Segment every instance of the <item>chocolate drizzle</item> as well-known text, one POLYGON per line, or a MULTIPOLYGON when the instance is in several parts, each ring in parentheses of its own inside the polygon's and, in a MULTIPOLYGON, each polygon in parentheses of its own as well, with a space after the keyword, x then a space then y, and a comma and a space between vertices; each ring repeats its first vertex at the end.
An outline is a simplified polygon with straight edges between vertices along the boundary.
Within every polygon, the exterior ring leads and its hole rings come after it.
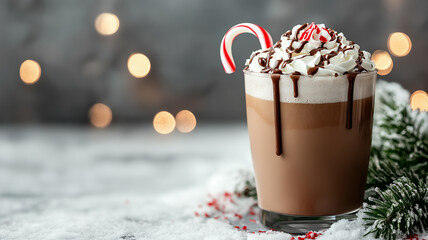
POLYGON ((280 76, 282 75, 276 74, 271 74, 271 76, 273 87, 273 93, 274 113, 275 132, 276 150, 276 155, 279 156, 283 153, 282 147, 282 143, 281 124, 280 103, 280 93, 279 86, 280 76))
POLYGON ((336 35, 335 31, 329 28, 328 29, 329 33, 331 37, 330 41, 334 41, 336 39, 336 35))
MULTIPOLYGON (((281 39, 270 48, 253 54, 250 59, 249 64, 244 68, 248 70, 248 65, 253 62, 253 59, 259 55, 258 62, 261 68, 261 73, 282 73, 280 70, 285 68, 287 64, 289 64, 296 60, 305 58, 311 56, 313 56, 325 49, 327 49, 325 46, 326 42, 321 42, 320 47, 310 50, 309 53, 302 54, 293 58, 293 53, 299 54, 303 51, 308 41, 299 41, 298 37, 301 31, 305 30, 309 25, 307 22, 298 28, 294 33, 292 31, 288 31, 282 35, 290 41, 288 46, 283 46, 283 42, 281 39), (284 47, 283 51, 288 55, 288 59, 281 59, 278 65, 276 60, 274 66, 269 66, 272 64, 271 59, 275 53, 275 49, 280 49, 284 47), (260 57, 259 53, 267 53, 266 57, 260 57), (298 47, 294 46, 297 41, 301 44, 298 47)), ((329 52, 324 54, 320 54, 319 62, 315 64, 315 66, 307 70, 308 75, 314 75, 319 72, 319 68, 324 68, 325 64, 330 64, 330 60, 340 54, 350 50, 356 50, 355 42, 349 41, 349 45, 343 46, 343 36, 339 35, 332 29, 328 28, 331 38, 328 42, 336 42, 337 48, 329 50, 329 52)), ((358 57, 355 61, 356 65, 352 72, 362 72, 367 71, 362 65, 364 57, 364 52, 358 49, 358 57)))
POLYGON ((293 59, 288 59, 284 61, 283 61, 281 65, 281 68, 284 68, 285 66, 293 61, 293 59))
POLYGON ((293 51, 294 51, 293 43, 297 40, 296 39, 292 39, 290 44, 288 48, 287 47, 286 51, 288 54, 288 58, 291 59, 293 51))
MULTIPOLYGON (((306 23, 302 25, 297 29, 289 46, 286 50, 286 51, 288 54, 289 59, 291 59, 292 55, 293 52, 298 53, 300 53, 302 50, 304 46, 307 42, 308 41, 303 41, 298 49, 295 50, 293 46, 293 43, 296 41, 298 41, 298 36, 300 32, 308 26, 308 23, 306 23)), ((291 35, 291 32, 287 32, 286 35, 288 37, 292 36, 291 35)))
POLYGON ((294 53, 295 51, 295 53, 299 53, 303 50, 304 46, 309 42, 307 41, 303 41, 300 46, 299 48, 295 49, 294 53))
POLYGON ((338 36, 336 42, 339 43, 338 50, 340 50, 342 43, 342 36, 338 36))
POLYGON ((248 64, 251 64, 253 60, 256 56, 260 54, 260 52, 256 52, 256 53, 252 55, 250 59, 248 64))
MULTIPOLYGON (((320 68, 324 68, 326 64, 330 64, 330 60, 340 54, 350 50, 358 50, 358 56, 355 62, 355 68, 348 73, 343 74, 347 76, 348 82, 346 121, 345 125, 347 129, 352 129, 354 90, 355 80, 358 73, 367 71, 362 65, 364 58, 365 60, 364 52, 359 49, 358 45, 351 41, 347 44, 343 45, 343 37, 339 35, 332 29, 328 29, 331 37, 329 43, 336 43, 336 48, 325 51, 321 51, 326 49, 326 43, 322 42, 319 47, 311 50, 307 54, 304 50, 304 54, 300 54, 304 49, 308 41, 299 41, 298 37, 301 31, 305 29, 309 24, 306 23, 300 26, 295 32, 289 31, 281 36, 287 38, 288 46, 284 46, 282 39, 275 43, 271 48, 254 53, 251 57, 246 68, 248 71, 248 67, 256 57, 261 69, 260 73, 269 73, 272 81, 273 87, 274 122, 275 134, 276 155, 280 156, 283 152, 281 121, 281 113, 280 90, 279 84, 283 68, 294 61, 300 59, 318 54, 319 56, 319 62, 307 69, 307 75, 312 76, 318 73, 320 68), (273 56, 278 49, 285 51, 287 55, 280 59, 273 61, 273 56), (296 42, 301 43, 297 48, 296 42), (264 54, 262 58, 261 52, 264 54)), ((289 75, 293 84, 294 98, 299 97, 299 80, 302 73, 295 71, 289 75)), ((334 73, 334 77, 338 77, 339 73, 334 73)))
POLYGON ((352 72, 347 74, 348 84, 348 92, 347 103, 346 122, 346 127, 347 129, 351 129, 352 127, 352 121, 353 103, 354 85, 357 74, 356 72, 352 72))
POLYGON ((294 98, 295 97, 296 99, 298 96, 298 80, 300 79, 300 75, 302 75, 298 72, 294 72, 290 77, 293 83, 294 98))
POLYGON ((281 58, 280 60, 276 60, 272 68, 273 69, 277 69, 283 60, 281 58))
POLYGON ((317 73, 319 68, 320 67, 314 66, 316 67, 312 67, 307 70, 308 75, 313 75, 317 73))
POLYGON ((259 65, 265 68, 266 68, 267 62, 266 58, 261 57, 261 58, 258 59, 258 61, 259 65))
POLYGON ((289 29, 285 34, 281 35, 285 37, 290 37, 291 33, 291 31, 289 29))
POLYGON ((294 37, 295 40, 298 40, 298 36, 300 32, 301 31, 306 28, 306 27, 310 24, 306 23, 302 25, 297 29, 297 30, 294 37))
POLYGON ((362 67, 362 61, 364 60, 362 60, 364 57, 364 53, 360 50, 359 49, 358 59, 357 57, 356 64, 356 68, 359 72, 366 71, 367 71, 366 69, 362 67))
POLYGON ((309 52, 310 56, 316 55, 315 54, 319 51, 320 51, 327 48, 323 47, 320 47, 315 49, 314 49, 309 52))
MULTIPOLYGON (((282 137, 281 122, 280 99, 280 92, 279 83, 281 75, 277 73, 274 70, 273 74, 270 75, 271 77, 273 88, 273 95, 274 113, 275 135, 276 150, 275 152, 277 156, 279 156, 283 153, 282 144, 282 137)), ((300 75, 302 75, 298 72, 294 72, 290 77, 292 79, 294 92, 294 97, 298 97, 298 80, 300 79, 300 75)), ((281 64, 282 60, 277 60, 274 65, 275 68, 281 72, 277 67, 281 64)))

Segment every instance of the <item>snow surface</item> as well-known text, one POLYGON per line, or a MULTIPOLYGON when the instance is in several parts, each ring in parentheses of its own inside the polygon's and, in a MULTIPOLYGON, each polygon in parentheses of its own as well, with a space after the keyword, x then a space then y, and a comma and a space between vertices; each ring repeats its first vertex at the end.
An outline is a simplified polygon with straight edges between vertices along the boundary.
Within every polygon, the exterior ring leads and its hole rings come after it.
MULTIPOLYGON (((258 230, 267 230, 257 222, 249 225, 248 208, 255 202, 250 199, 243 199, 231 206, 229 210, 245 215, 242 220, 232 219, 228 221, 195 216, 195 211, 201 210, 198 206, 207 202, 210 198, 226 191, 233 192, 240 181, 239 174, 251 171, 251 159, 247 131, 244 124, 200 125, 190 134, 175 133, 168 135, 157 135, 151 126, 114 126, 104 129, 63 126, 0 126, 0 239, 35 239, 40 240, 57 239, 110 239, 119 240, 164 239, 248 239, 289 240, 291 235, 279 232, 249 233, 258 230), (234 226, 241 226, 248 225, 248 231, 238 230, 234 226)), ((355 221, 342 220, 335 224, 318 239, 323 240, 345 239, 350 240, 365 239, 361 217, 355 221)))
MULTIPOLYGON (((251 164, 248 138, 245 125, 198 126, 194 132, 186 134, 157 135, 150 126, 132 127, 114 127, 102 130, 79 127, 21 127, 0 127, 0 239, 116 239, 281 239, 290 239, 291 235, 285 233, 273 232, 251 234, 234 228, 240 221, 230 222, 194 216, 194 210, 208 199, 207 194, 214 194, 226 191, 232 192, 239 181, 236 173, 242 170, 249 171, 251 164)), ((320 239, 337 239, 346 235, 348 240, 359 239, 363 236, 361 225, 344 221, 337 224, 320 239)), ((236 205, 236 211, 244 214, 253 202, 247 199, 246 203, 241 202, 236 205)), ((267 230, 258 223, 255 223, 250 231, 267 230)))

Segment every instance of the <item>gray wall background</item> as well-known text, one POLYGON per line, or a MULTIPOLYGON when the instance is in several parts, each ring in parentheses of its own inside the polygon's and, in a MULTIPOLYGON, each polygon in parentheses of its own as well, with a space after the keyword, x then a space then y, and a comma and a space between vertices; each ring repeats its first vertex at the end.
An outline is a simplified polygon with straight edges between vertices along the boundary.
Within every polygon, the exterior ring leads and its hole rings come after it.
MULTIPOLYGON (((229 27, 241 22, 252 22, 265 27, 276 42, 282 33, 299 23, 312 22, 324 23, 331 28, 344 32, 348 39, 355 41, 364 49, 371 52, 377 49, 387 49, 387 37, 391 32, 402 31, 409 35, 412 41, 413 47, 409 55, 401 58, 393 57, 394 69, 385 79, 399 82, 411 91, 420 89, 428 91, 427 43, 428 35, 428 0, 364 0, 354 1, 332 0, 265 1, 255 0, 116 0, 67 1, 63 0, 1 0, 0 5, 0 123, 88 123, 88 109, 97 101, 111 106, 113 113, 113 123, 149 122, 158 111, 165 110, 175 114, 184 108, 193 111, 199 121, 228 121, 245 119, 243 79, 243 73, 239 71, 232 75, 226 75, 223 71, 219 57, 219 45, 222 37, 229 27), (135 79, 129 73, 126 65, 128 56, 134 52, 142 52, 148 56, 152 65, 150 74, 142 79, 135 79), (120 18, 120 27, 117 33, 111 36, 101 36, 94 30, 94 20, 101 12, 112 12, 120 18), (26 59, 33 59, 39 62, 42 68, 42 78, 34 85, 26 85, 19 80, 19 66, 26 59)), ((238 69, 242 69, 245 60, 252 51, 259 48, 258 39, 249 35, 242 35, 236 38, 233 50, 238 69)))

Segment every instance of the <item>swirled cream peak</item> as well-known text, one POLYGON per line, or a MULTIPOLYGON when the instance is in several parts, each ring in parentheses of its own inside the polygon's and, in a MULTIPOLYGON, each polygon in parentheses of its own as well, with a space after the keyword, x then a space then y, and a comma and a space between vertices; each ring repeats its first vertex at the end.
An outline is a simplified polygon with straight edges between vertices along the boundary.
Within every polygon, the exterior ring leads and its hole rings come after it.
POLYGON ((286 74, 323 76, 343 74, 354 72, 369 72, 375 70, 374 62, 370 60, 371 54, 361 50, 359 45, 347 40, 344 35, 324 26, 324 24, 307 24, 297 25, 282 35, 280 40, 274 44, 271 48, 264 50, 258 50, 252 53, 250 59, 247 59, 245 69, 253 72, 286 74))

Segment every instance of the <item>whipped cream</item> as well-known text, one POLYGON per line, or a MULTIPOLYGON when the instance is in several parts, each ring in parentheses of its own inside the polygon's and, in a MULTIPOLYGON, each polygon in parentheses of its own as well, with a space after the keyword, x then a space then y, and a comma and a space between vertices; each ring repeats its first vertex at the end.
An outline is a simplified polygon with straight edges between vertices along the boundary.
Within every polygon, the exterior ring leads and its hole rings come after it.
POLYGON ((263 50, 258 50, 252 53, 250 59, 247 59, 245 69, 253 72, 304 75, 326 76, 358 72, 358 73, 375 71, 375 65, 371 58, 370 53, 361 50, 359 45, 347 40, 343 33, 338 33, 330 28, 326 28, 324 24, 307 24, 297 25, 291 30, 282 35, 280 40, 274 44, 271 48, 263 50))

